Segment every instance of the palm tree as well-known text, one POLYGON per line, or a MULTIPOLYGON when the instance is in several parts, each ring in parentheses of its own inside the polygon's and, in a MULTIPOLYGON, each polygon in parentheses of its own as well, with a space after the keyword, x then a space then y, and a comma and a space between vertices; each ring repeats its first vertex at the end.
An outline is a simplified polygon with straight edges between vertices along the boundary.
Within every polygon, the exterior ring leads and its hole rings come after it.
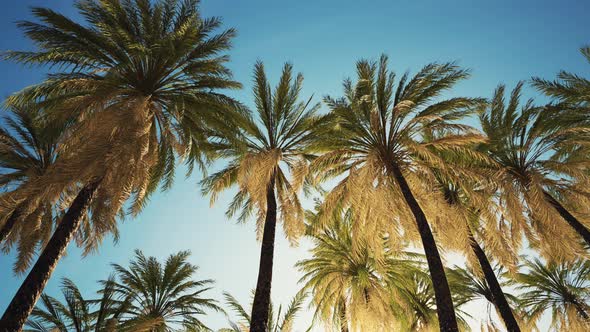
MULTIPOLYGON (((590 88, 590 81, 573 73, 562 71, 558 73, 556 80, 551 81, 536 77, 532 79, 533 86, 547 95, 565 103, 575 106, 581 106, 586 109, 590 104, 590 98, 589 94, 590 88)), ((590 47, 586 46, 581 48, 580 51, 586 61, 590 61, 590 47)))
MULTIPOLYGON (((412 254, 395 252, 389 248, 382 253, 376 253, 367 246, 367 239, 356 232, 372 222, 355 219, 352 207, 335 215, 330 225, 322 230, 309 231, 315 245, 311 250, 312 257, 298 262, 296 265, 303 274, 300 282, 304 282, 303 290, 310 293, 315 307, 314 321, 318 318, 329 326, 338 327, 340 331, 347 332, 351 329, 356 330, 373 330, 381 328, 392 328, 394 322, 390 304, 393 291, 403 286, 407 274, 419 268, 418 261, 410 259, 412 254)), ((310 230, 314 228, 314 224, 318 218, 317 214, 309 212, 310 230)), ((388 239, 382 234, 377 234, 384 242, 388 239)))
POLYGON ((526 271, 516 274, 515 283, 517 289, 523 293, 519 294, 520 303, 527 312, 532 323, 538 320, 545 311, 551 310, 552 316, 551 326, 557 331, 587 331, 590 327, 590 264, 586 261, 579 260, 572 263, 554 263, 544 264, 538 259, 524 261, 526 271))
MULTIPOLYGON (((455 122, 474 111, 484 100, 459 97, 434 102, 441 94, 469 75, 468 71, 461 69, 453 63, 431 64, 424 67, 413 78, 406 74, 399 80, 395 89, 395 75, 387 69, 387 57, 383 56, 378 63, 362 60, 357 63, 358 82, 344 81, 344 98, 336 99, 328 97, 324 100, 337 120, 333 131, 322 139, 320 147, 330 151, 316 160, 312 169, 327 177, 345 173, 346 177, 327 196, 324 209, 329 210, 339 201, 374 210, 371 219, 384 225, 396 222, 393 234, 401 234, 395 228, 404 228, 406 237, 419 238, 423 245, 435 291, 441 331, 457 331, 457 323, 443 266, 432 231, 423 209, 428 202, 427 196, 431 191, 429 182, 433 183, 433 169, 448 173, 452 167, 436 156, 437 151, 450 150, 467 154, 473 153, 468 146, 484 139, 471 128, 455 122), (442 132, 439 139, 426 142, 421 139, 426 132, 442 132)), ((456 167, 451 169, 458 177, 469 176, 456 167)))
POLYGON ((45 294, 40 297, 44 308, 39 307, 34 309, 29 320, 27 322, 25 331, 30 332, 40 332, 53 331, 66 332, 70 331, 77 332, 110 332, 119 331, 118 326, 118 319, 125 307, 127 303, 115 300, 115 291, 111 278, 105 283, 105 287, 100 291, 101 297, 96 300, 85 300, 79 289, 71 280, 64 278, 62 282, 61 290, 65 303, 60 302, 58 299, 45 294), (95 311, 92 307, 98 307, 95 311))
MULTIPOLYGON (((0 177, 0 186, 6 191, 18 190, 18 188, 29 181, 31 177, 43 175, 47 168, 54 163, 57 157, 58 143, 68 124, 46 119, 40 109, 32 107, 12 108, 10 114, 3 117, 5 128, 0 128, 0 166, 2 170, 0 177)), ((0 242, 5 252, 9 252, 13 245, 17 242, 17 261, 15 265, 15 271, 22 272, 28 268, 32 258, 39 244, 43 245, 47 242, 53 229, 54 207, 50 202, 38 200, 34 197, 29 197, 17 206, 12 206, 1 211, 3 223, 0 229, 0 242)))
POLYGON ((130 262, 129 269, 117 264, 113 264, 116 278, 114 285, 115 292, 124 302, 127 298, 129 303, 121 317, 121 326, 130 331, 137 331, 164 332, 173 331, 173 327, 181 325, 186 328, 199 329, 208 329, 198 317, 206 314, 205 309, 209 309, 217 311, 221 310, 215 300, 203 297, 203 293, 211 289, 212 280, 194 280, 193 278, 199 267, 188 263, 189 251, 183 251, 170 255, 163 265, 154 257, 146 257, 141 251, 135 250, 135 258, 130 262))
POLYGON ((254 71, 254 93, 256 104, 254 116, 247 114, 236 116, 231 126, 224 130, 220 130, 212 144, 214 151, 221 157, 229 159, 227 166, 202 181, 202 190, 204 194, 211 194, 212 205, 220 192, 236 184, 239 188, 226 214, 231 217, 241 209, 239 220, 244 222, 256 209, 258 238, 262 237, 258 277, 252 310, 252 324, 250 328, 252 332, 264 331, 267 322, 270 302, 275 235, 277 218, 282 222, 285 235, 293 244, 304 231, 303 212, 298 196, 309 160, 313 157, 310 150, 311 143, 315 138, 315 130, 320 130, 325 122, 325 118, 316 115, 320 105, 309 106, 311 99, 304 102, 299 102, 299 95, 304 77, 299 73, 295 79, 292 74, 292 65, 285 64, 277 87, 272 92, 261 62, 257 62, 254 71))
POLYGON ((9 97, 6 104, 16 106, 33 101, 40 103, 51 117, 77 120, 61 150, 59 160, 40 177, 35 178, 10 195, 2 197, 3 205, 12 202, 18 204, 34 194, 54 201, 69 187, 81 188, 34 266, 0 320, 0 327, 14 332, 21 328, 70 240, 77 233, 78 244, 84 244, 87 252, 94 250, 107 233, 116 233, 116 219, 126 201, 131 198, 131 213, 138 214, 148 198, 163 180, 165 189, 171 185, 177 155, 188 156, 189 161, 201 161, 199 144, 203 139, 203 125, 217 122, 232 100, 214 91, 224 88, 238 88, 225 64, 229 57, 221 54, 229 49, 234 30, 215 33, 221 22, 218 18, 201 18, 197 0, 136 1, 80 1, 75 4, 86 24, 81 24, 47 8, 33 8, 32 12, 42 23, 25 21, 18 24, 38 48, 32 52, 10 51, 4 57, 23 63, 54 66, 64 71, 50 76, 43 82, 9 97), (92 223, 82 224, 82 220, 89 208, 92 223))
POLYGON ((534 107, 530 100, 519 109, 519 100, 523 83, 519 83, 512 92, 507 104, 504 99, 504 86, 498 86, 487 110, 480 115, 481 126, 490 140, 481 146, 496 163, 498 168, 495 180, 499 190, 500 200, 507 208, 513 228, 525 231, 532 246, 538 247, 545 256, 555 259, 573 258, 582 250, 576 234, 590 245, 590 231, 579 215, 574 215, 567 207, 570 202, 584 201, 589 192, 584 184, 587 180, 588 157, 578 147, 586 145, 588 141, 587 128, 575 127, 575 121, 570 122, 571 117, 566 113, 547 108, 534 107), (528 226, 524 213, 530 216, 528 226), (535 232, 536 236, 531 235, 531 228, 535 232))
MULTIPOLYGON (((454 219, 462 220, 467 234, 466 238, 469 248, 465 248, 467 255, 467 260, 483 278, 483 284, 480 284, 480 278, 473 279, 470 271, 464 270, 452 270, 455 279, 459 280, 458 285, 467 285, 463 281, 473 281, 471 290, 486 290, 486 294, 479 292, 495 306, 508 331, 520 331, 520 328, 486 253, 476 238, 476 234, 490 244, 486 249, 491 252, 490 256, 502 259, 511 268, 516 265, 516 249, 509 244, 505 234, 495 225, 501 223, 504 215, 485 186, 481 184, 477 185, 469 184, 469 181, 463 181, 458 185, 441 176, 436 176, 441 191, 442 191, 445 203, 449 206, 444 208, 456 212, 454 219)), ((482 172, 486 172, 485 168, 482 172)))
MULTIPOLYGON (((293 298, 283 314, 282 313, 282 306, 279 307, 275 315, 275 309, 271 304, 268 315, 269 319, 265 327, 267 332, 291 332, 293 329, 293 323, 296 316, 302 308, 306 294, 303 292, 298 292, 293 298)), ((228 293, 223 293, 227 306, 238 316, 239 320, 237 323, 233 321, 229 320, 231 328, 220 329, 218 332, 250 332, 251 317, 246 310, 233 296, 228 293)))

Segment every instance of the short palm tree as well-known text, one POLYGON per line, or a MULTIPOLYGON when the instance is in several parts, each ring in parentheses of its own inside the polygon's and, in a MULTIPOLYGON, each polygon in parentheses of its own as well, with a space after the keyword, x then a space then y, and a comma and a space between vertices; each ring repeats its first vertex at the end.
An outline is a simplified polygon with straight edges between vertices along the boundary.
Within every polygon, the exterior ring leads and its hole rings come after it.
MULTIPOLYGON (((297 314, 299 313, 303 306, 303 302, 306 295, 304 292, 298 292, 293 298, 283 314, 282 310, 282 306, 279 306, 277 311, 272 304, 269 309, 268 320, 265 331, 272 332, 293 332, 293 324, 297 314)), ((229 293, 223 293, 226 304, 238 317, 239 321, 235 322, 231 320, 229 322, 231 327, 219 330, 218 332, 250 332, 251 318, 246 309, 229 293)))
MULTIPOLYGON (((0 177, 0 186, 6 191, 12 191, 27 183, 32 178, 42 175, 56 160, 59 141, 68 124, 49 120, 44 117, 42 110, 34 107, 11 108, 10 113, 4 117, 5 128, 0 128, 0 166, 2 170, 0 177)), ((27 269, 39 244, 43 245, 50 238, 54 223, 53 203, 47 201, 39 200, 34 197, 29 197, 24 201, 16 206, 12 204, 1 210, 3 222, 0 232, 0 243, 5 251, 9 251, 13 244, 17 243, 17 261, 15 265, 15 271, 22 272, 27 269)))
POLYGON ((213 280, 193 280, 198 268, 188 262, 189 252, 185 251, 170 255, 163 265, 154 257, 146 257, 141 251, 135 250, 135 257, 130 263, 128 269, 118 264, 113 264, 115 275, 114 289, 120 300, 130 302, 121 316, 121 327, 130 331, 166 332, 173 331, 176 326, 194 329, 207 329, 200 317, 206 314, 206 310, 221 311, 215 300, 203 296, 211 287, 213 280))
POLYGON ((100 291, 101 297, 95 300, 85 300, 79 289, 71 280, 64 278, 62 282, 61 290, 65 301, 64 304, 55 298, 45 294, 40 297, 44 308, 38 307, 34 309, 26 325, 25 331, 30 332, 45 332, 49 331, 70 332, 111 332, 120 331, 118 321, 119 316, 124 311, 126 304, 125 300, 122 302, 115 299, 115 291, 111 278, 105 283, 105 287, 100 291))
POLYGON ((42 22, 20 21, 19 26, 38 48, 31 52, 13 51, 5 53, 5 57, 21 63, 55 66, 63 71, 51 75, 44 82, 26 89, 8 98, 7 105, 16 106, 33 101, 40 103, 50 117, 76 120, 61 151, 59 160, 42 175, 3 198, 2 202, 13 202, 17 205, 33 194, 54 201, 68 188, 81 187, 39 258, 0 320, 0 325, 12 330, 20 329, 34 306, 54 268, 73 236, 91 252, 107 233, 116 233, 116 219, 127 200, 131 199, 131 212, 135 214, 141 210, 150 194, 163 182, 165 188, 171 184, 177 155, 189 156, 189 161, 201 161, 199 142, 203 141, 204 125, 218 123, 228 105, 234 102, 216 90, 226 88, 237 88, 241 85, 233 80, 224 63, 229 59, 224 53, 229 49, 234 30, 215 32, 222 22, 217 18, 201 18, 197 0, 181 0, 159 1, 136 0, 132 1, 77 1, 76 6, 86 24, 81 24, 63 15, 46 8, 32 8, 33 15, 42 22), (89 208, 92 223, 81 223, 89 208))
POLYGON ((590 246, 590 231, 585 220, 568 208, 572 202, 584 201, 588 194, 587 185, 587 169, 590 161, 585 153, 580 153, 580 147, 588 144, 587 128, 575 126, 575 121, 570 122, 568 114, 544 107, 534 107, 531 100, 519 108, 522 83, 519 83, 512 92, 507 103, 504 98, 505 86, 499 86, 496 90, 489 106, 480 116, 481 127, 490 140, 480 147, 497 163, 498 171, 494 179, 498 188, 501 203, 505 206, 514 229, 525 231, 532 246, 538 247, 545 256, 558 259, 573 258, 581 251, 579 237, 590 246))
MULTIPOLYGON (((335 215, 332 221, 325 229, 310 231, 310 237, 314 243, 310 258, 300 261, 295 265, 304 273, 300 281, 304 283, 303 290, 310 293, 312 297, 312 303, 315 307, 314 321, 319 319, 328 326, 336 327, 343 332, 351 330, 370 330, 390 328, 394 325, 393 317, 395 313, 391 311, 392 290, 403 287, 406 275, 411 271, 419 268, 417 261, 410 259, 411 255, 387 249, 379 255, 366 245, 367 241, 362 235, 356 232, 371 222, 356 220, 352 208, 348 208, 342 213, 335 215)), ((308 211, 309 220, 311 221, 310 230, 314 228, 314 221, 318 216, 308 211)), ((382 241, 386 241, 385 235, 381 234, 382 241)))
POLYGON ((484 139, 475 130, 456 121, 472 113, 481 106, 484 100, 458 97, 440 101, 441 94, 470 75, 468 71, 461 69, 453 63, 431 64, 424 67, 414 76, 403 75, 396 85, 395 74, 388 70, 386 57, 382 56, 379 63, 362 60, 357 63, 357 82, 346 80, 344 84, 344 98, 336 99, 328 97, 325 101, 330 108, 336 122, 332 132, 322 139, 321 147, 328 152, 315 161, 312 170, 324 177, 346 174, 345 178, 327 196, 324 209, 329 210, 340 202, 373 210, 371 219, 392 229, 392 235, 401 235, 401 227, 406 238, 420 239, 423 245, 435 291, 441 331, 457 331, 456 318, 441 258, 429 223, 423 209, 428 203, 428 197, 433 181, 433 169, 460 177, 472 176, 463 173, 459 167, 452 167, 436 155, 438 151, 448 150, 456 153, 473 154, 469 146, 484 139), (424 133, 440 132, 439 139, 424 141, 424 133))
POLYGON ((552 317, 551 327, 558 331, 588 331, 590 327, 590 264, 586 261, 578 261, 571 263, 555 263, 543 264, 538 258, 524 263, 525 270, 517 274, 514 281, 516 288, 520 291, 519 300, 522 307, 527 313, 532 323, 536 322, 544 312, 550 310, 552 317))
POLYGON ((227 166, 202 181, 203 194, 211 194, 212 204, 220 192, 236 185, 240 188, 227 212, 229 218, 241 210, 239 220, 243 221, 257 210, 257 233, 262 239, 258 277, 252 310, 252 332, 265 331, 270 300, 275 237, 277 219, 282 221, 284 233, 292 243, 304 232, 303 211, 298 196, 309 160, 313 157, 310 148, 311 144, 316 138, 314 130, 321 130, 326 118, 316 115, 320 105, 309 106, 311 99, 303 102, 298 100, 304 77, 300 74, 293 78, 291 64, 285 64, 277 87, 272 92, 261 62, 257 62, 254 71, 254 93, 256 105, 254 115, 248 114, 236 116, 227 130, 219 130, 217 136, 211 143, 213 149, 218 156, 228 160, 227 166))

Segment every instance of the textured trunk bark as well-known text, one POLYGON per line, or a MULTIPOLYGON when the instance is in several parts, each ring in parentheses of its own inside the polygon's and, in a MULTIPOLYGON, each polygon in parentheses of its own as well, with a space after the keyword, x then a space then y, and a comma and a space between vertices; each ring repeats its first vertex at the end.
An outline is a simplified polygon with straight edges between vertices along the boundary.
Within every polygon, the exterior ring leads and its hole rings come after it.
POLYGON ((509 332, 520 332, 520 329, 511 309, 504 294, 491 265, 484 251, 479 245, 470 230, 469 232, 469 239, 471 247, 477 258, 484 275, 486 281, 491 291, 492 298, 491 300, 500 314, 501 318, 509 332))
POLYGON ((439 324, 441 332, 458 332, 458 327, 455 312, 447 279, 444 271, 444 267, 432 233, 425 215, 414 196, 407 182, 400 169, 396 165, 392 165, 390 170, 399 186, 402 193, 415 218, 424 249, 435 294, 439 324))
POLYGON ((52 273, 70 241, 80 224, 82 217, 89 206, 91 202, 99 182, 95 182, 88 185, 82 189, 72 203, 62 220, 26 278, 8 306, 0 321, 0 331, 5 332, 14 332, 21 331, 27 319, 34 307, 52 273))
POLYGON ((574 298, 574 299, 572 302, 574 305, 579 315, 586 321, 588 321, 590 317, 589 318, 588 314, 584 308, 584 305, 574 298))
POLYGON ((590 246, 590 231, 560 203, 549 193, 545 190, 543 193, 546 199, 556 210, 567 223, 582 237, 588 246, 590 246))
POLYGON ((4 242, 4 241, 8 236, 9 235, 20 216, 20 211, 19 207, 16 207, 15 209, 10 215, 0 230, 0 244, 4 242))
POLYGON ((346 314, 346 304, 344 299, 340 308, 340 318, 341 332, 349 332, 347 319, 346 314))
POLYGON ((274 174, 267 188, 267 207, 260 257, 260 261, 257 284, 252 308, 250 332, 267 332, 269 313, 273 264, 275 235, 276 232, 277 206, 274 189, 275 185, 274 174))

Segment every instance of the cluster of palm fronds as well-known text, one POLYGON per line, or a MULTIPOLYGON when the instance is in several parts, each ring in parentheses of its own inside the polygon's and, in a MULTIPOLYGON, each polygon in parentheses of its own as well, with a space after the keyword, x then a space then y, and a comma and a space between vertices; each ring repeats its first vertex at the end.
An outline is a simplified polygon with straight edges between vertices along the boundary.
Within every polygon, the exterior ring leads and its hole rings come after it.
MULTIPOLYGON (((521 103, 522 82, 509 93, 500 85, 490 98, 444 97, 458 83, 467 79, 471 73, 454 63, 430 63, 414 74, 395 75, 384 55, 377 61, 360 60, 356 67, 356 78, 343 81, 343 96, 323 99, 328 112, 319 112, 322 104, 300 99, 303 77, 286 64, 275 89, 270 86, 261 61, 254 66, 254 110, 225 95, 224 90, 241 88, 226 66, 234 29, 220 31, 221 19, 201 17, 197 0, 79 0, 75 5, 85 23, 80 23, 47 8, 32 8, 36 20, 17 23, 35 46, 35 51, 5 51, 4 59, 51 69, 46 79, 8 97, 4 104, 8 111, 0 133, 0 187, 0 244, 5 252, 16 251, 15 272, 31 269, 0 320, 3 331, 21 330, 71 239, 87 253, 95 251, 107 235, 118 239, 117 222, 127 215, 137 216, 155 191, 170 188, 178 162, 185 161, 191 173, 196 165, 203 173, 211 160, 222 160, 227 164, 201 182, 202 191, 214 202, 218 194, 231 187, 238 188, 226 214, 244 221, 254 216, 261 245, 259 272, 250 315, 244 317, 251 332, 268 331, 271 320, 270 301, 276 227, 281 222, 286 237, 294 244, 306 233, 318 242, 311 259, 300 263, 317 309, 315 317, 345 330, 405 329, 455 331, 466 324, 458 308, 473 298, 456 287, 472 279, 471 290, 478 291, 493 304, 508 331, 530 330, 547 307, 553 310, 553 325, 564 330, 588 330, 586 259, 590 242, 590 153, 590 81, 563 71, 553 82, 534 77, 531 84, 553 100, 548 105, 537 105, 531 100, 521 103), (533 289, 517 303, 505 294, 492 262, 497 263, 518 288, 533 289), (463 254, 468 270, 447 272, 441 256, 448 252, 463 254), (316 211, 306 220, 300 193, 322 197, 316 211), (545 261, 522 263, 519 254, 526 248, 545 261), (554 281, 557 292, 537 281, 545 276, 554 281), (424 252, 424 260, 417 259, 416 250, 424 252)), ((271 329, 290 326, 290 318, 271 329)), ((590 48, 582 49, 583 55, 590 60, 590 48)))
POLYGON ((45 294, 41 296, 41 305, 34 309, 24 331, 34 332, 53 331, 95 332, 122 331, 170 331, 173 326, 183 326, 186 331, 200 331, 208 330, 200 318, 206 314, 205 309, 217 311, 221 310, 216 301, 202 296, 211 288, 213 280, 192 280, 198 268, 187 261, 190 252, 181 252, 169 256, 163 265, 154 257, 147 257, 137 249, 134 258, 127 268, 113 263, 114 274, 108 279, 100 282, 101 286, 98 299, 85 299, 78 287, 68 278, 63 279, 61 287, 64 302, 45 294))
MULTIPOLYGON (((310 258, 301 261, 296 265, 304 274, 301 280, 303 287, 302 291, 311 296, 311 304, 315 309, 312 325, 320 324, 328 330, 349 331, 435 331, 441 329, 438 323, 434 288, 425 265, 424 257, 416 252, 392 250, 387 244, 388 236, 382 236, 383 248, 381 252, 369 250, 364 238, 358 236, 351 209, 347 209, 343 214, 333 217, 332 226, 319 232, 309 233, 314 243, 310 258)), ((590 323, 590 261, 580 259, 569 262, 546 264, 537 259, 523 257, 515 272, 505 271, 499 266, 489 267, 497 286, 493 285, 481 266, 451 267, 445 269, 458 321, 459 331, 477 330, 477 326, 473 326, 474 318, 468 314, 467 304, 479 306, 478 312, 482 331, 501 331, 510 329, 493 317, 505 318, 493 287, 498 287, 509 311, 521 331, 539 331, 538 323, 544 314, 551 315, 550 327, 556 331, 586 331, 590 323)), ((311 214, 309 227, 317 220, 317 214, 311 214)))

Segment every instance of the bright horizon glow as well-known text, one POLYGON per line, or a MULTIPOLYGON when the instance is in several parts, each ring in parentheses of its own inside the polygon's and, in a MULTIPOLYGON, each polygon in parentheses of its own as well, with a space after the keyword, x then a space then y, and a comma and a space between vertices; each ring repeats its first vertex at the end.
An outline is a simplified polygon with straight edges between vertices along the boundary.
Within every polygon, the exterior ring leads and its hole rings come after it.
MULTIPOLYGON (((239 32, 230 55, 235 79, 244 84, 244 90, 229 93, 252 108, 251 79, 254 63, 258 59, 263 61, 272 85, 276 83, 284 61, 293 62, 295 72, 302 72, 305 77, 301 97, 306 98, 313 94, 316 102, 324 95, 341 96, 341 80, 355 74, 355 61, 361 58, 377 59, 383 53, 389 55, 390 67, 400 74, 409 69, 413 74, 422 66, 433 61, 459 61, 460 65, 472 69, 472 78, 459 84, 450 94, 477 97, 490 97, 497 84, 505 83, 510 90, 519 80, 527 80, 532 76, 551 78, 562 69, 590 78, 590 67, 577 50, 590 42, 587 27, 587 15, 590 11, 590 2, 574 1, 491 1, 479 3, 466 0, 370 1, 365 3, 347 0, 301 1, 258 1, 202 0, 203 16, 221 16, 224 28, 233 27, 239 32)), ((170 191, 155 194, 141 215, 120 224, 121 238, 116 246, 108 238, 97 252, 83 259, 73 244, 68 247, 68 255, 61 260, 45 290, 48 294, 60 298, 59 286, 61 277, 71 278, 87 297, 93 297, 98 287, 96 281, 107 278, 112 271, 110 262, 127 266, 136 248, 161 260, 180 250, 192 250, 190 261, 201 268, 195 278, 217 280, 209 295, 222 303, 221 292, 228 291, 244 305, 250 304, 250 294, 256 283, 260 245, 256 240, 254 223, 238 224, 226 218, 224 212, 234 191, 224 192, 211 209, 208 197, 203 197, 197 184, 200 177, 184 178, 184 167, 179 167, 174 185, 170 191)), ((22 0, 3 2, 0 17, 0 50, 31 48, 30 44, 16 28, 14 21, 30 19, 29 6, 44 6, 78 19, 72 0, 22 0)), ((300 276, 292 264, 307 256, 308 240, 302 240, 299 248, 290 248, 280 229, 277 234, 272 301, 286 306, 299 288, 297 282, 300 276)), ((0 84, 0 98, 41 80, 45 71, 38 68, 26 68, 13 63, 0 62, 3 78, 0 84)), ((14 276, 12 272, 13 255, 0 255, 0 313, 5 308, 26 275, 14 276)), ((223 314, 212 314, 202 320, 210 327, 216 329, 228 326, 223 314)), ((312 311, 305 310, 295 322, 295 331, 305 331, 311 322, 312 311)), ((469 304, 466 310, 479 320, 487 316, 482 301, 469 304)), ((523 96, 544 100, 535 92, 527 87, 523 96)), ((455 254, 446 259, 450 264, 461 261, 455 254)), ((311 208, 311 201, 305 200, 305 207, 311 208)), ((546 318, 541 329, 548 329, 546 318)), ((318 325, 313 331, 323 331, 318 325)), ((479 322, 471 327, 478 330, 479 322)))

